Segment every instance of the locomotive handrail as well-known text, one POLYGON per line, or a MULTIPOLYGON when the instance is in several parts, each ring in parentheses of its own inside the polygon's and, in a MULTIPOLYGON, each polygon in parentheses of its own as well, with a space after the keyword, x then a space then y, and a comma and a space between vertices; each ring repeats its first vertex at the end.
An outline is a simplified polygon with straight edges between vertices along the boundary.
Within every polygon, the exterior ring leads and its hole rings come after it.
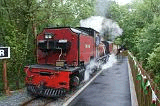
POLYGON ((60 61, 60 57, 62 56, 62 48, 58 48, 61 50, 61 54, 59 55, 59 59, 60 61))

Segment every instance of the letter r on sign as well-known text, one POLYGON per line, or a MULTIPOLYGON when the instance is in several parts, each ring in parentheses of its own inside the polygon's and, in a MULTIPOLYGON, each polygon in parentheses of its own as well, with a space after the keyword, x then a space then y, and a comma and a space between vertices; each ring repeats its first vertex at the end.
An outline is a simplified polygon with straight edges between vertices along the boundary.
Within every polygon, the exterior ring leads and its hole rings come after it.
POLYGON ((0 56, 4 56, 4 50, 0 50, 0 56))

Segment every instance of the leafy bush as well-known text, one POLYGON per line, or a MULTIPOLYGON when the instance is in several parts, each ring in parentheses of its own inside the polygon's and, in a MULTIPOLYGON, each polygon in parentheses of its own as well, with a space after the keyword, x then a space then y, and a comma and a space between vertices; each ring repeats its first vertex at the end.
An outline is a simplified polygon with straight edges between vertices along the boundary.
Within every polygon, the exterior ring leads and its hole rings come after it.
POLYGON ((147 63, 149 71, 152 71, 150 72, 154 73, 155 77, 154 78, 155 82, 158 83, 160 89, 160 43, 157 48, 155 48, 153 52, 150 54, 149 53, 148 64, 147 63))

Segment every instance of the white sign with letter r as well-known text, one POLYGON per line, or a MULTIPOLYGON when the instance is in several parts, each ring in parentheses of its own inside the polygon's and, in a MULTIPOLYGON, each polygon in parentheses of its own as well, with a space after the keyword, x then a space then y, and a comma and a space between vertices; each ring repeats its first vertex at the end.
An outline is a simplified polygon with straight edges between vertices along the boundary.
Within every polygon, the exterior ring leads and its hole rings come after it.
POLYGON ((0 50, 0 56, 4 56, 4 50, 0 50))

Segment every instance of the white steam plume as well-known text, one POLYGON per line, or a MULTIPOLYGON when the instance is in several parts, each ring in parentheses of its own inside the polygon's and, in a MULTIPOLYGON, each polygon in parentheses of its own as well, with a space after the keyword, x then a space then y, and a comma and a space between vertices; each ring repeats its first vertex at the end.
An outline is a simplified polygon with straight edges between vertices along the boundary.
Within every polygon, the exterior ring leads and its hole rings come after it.
POLYGON ((89 65, 86 66, 85 74, 84 78, 84 82, 85 81, 89 80, 90 76, 93 72, 95 67, 96 67, 96 63, 95 60, 91 60, 89 65))
POLYGON ((108 38, 109 39, 113 41, 116 37, 122 35, 123 30, 122 30, 116 22, 110 19, 104 18, 106 17, 98 16, 91 16, 91 17, 80 21, 80 26, 83 27, 92 28, 97 31, 100 32, 101 37, 102 36, 107 36, 108 38))
POLYGON ((107 63, 103 65, 102 66, 102 70, 104 70, 113 66, 113 64, 117 62, 116 56, 113 54, 111 54, 107 63))
POLYGON ((100 32, 102 29, 102 25, 104 17, 100 16, 91 16, 91 17, 80 21, 80 26, 83 27, 92 28, 97 31, 100 32))
MULTIPOLYGON (((97 64, 99 63, 95 62, 95 60, 92 60, 88 66, 86 67, 84 81, 90 80, 89 79, 91 75, 94 71, 95 67, 99 65, 97 64)), ((116 57, 114 54, 111 54, 107 63, 102 65, 100 66, 102 66, 102 70, 104 70, 113 66, 113 64, 117 62, 116 57)))

